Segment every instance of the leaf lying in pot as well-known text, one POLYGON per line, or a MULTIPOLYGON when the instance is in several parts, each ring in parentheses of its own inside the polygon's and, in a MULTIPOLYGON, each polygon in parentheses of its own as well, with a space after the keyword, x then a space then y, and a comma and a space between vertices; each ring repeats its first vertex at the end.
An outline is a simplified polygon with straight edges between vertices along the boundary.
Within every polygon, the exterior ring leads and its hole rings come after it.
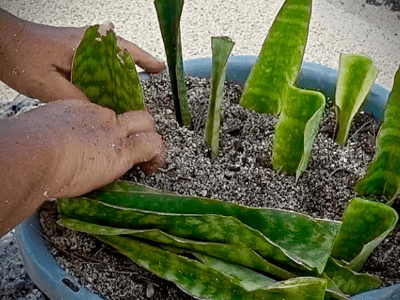
POLYGON ((360 198, 354 198, 349 204, 346 209, 343 216, 341 228, 335 242, 332 254, 335 259, 343 260, 347 262, 346 266, 352 270, 359 271, 370 254, 383 239, 392 231, 398 220, 398 215, 394 209, 382 203, 370 201, 360 198))
POLYGON ((325 271, 326 275, 331 278, 338 288, 345 294, 352 295, 368 291, 374 289, 378 288, 383 284, 380 280, 373 276, 367 274, 363 274, 357 273, 347 267, 342 265, 331 257, 328 261, 325 271))
POLYGON ((178 214, 210 214, 235 217, 244 224, 261 233, 274 243, 285 249, 288 255, 304 262, 304 266, 312 269, 316 268, 318 273, 322 273, 331 252, 334 239, 340 229, 340 222, 314 219, 306 215, 289 211, 261 208, 253 208, 218 200, 198 197, 181 196, 169 192, 165 193, 134 184, 121 181, 117 181, 86 196, 113 205, 134 208, 139 210, 178 214))
POLYGON ((92 101, 105 107, 111 108, 118 113, 123 113, 133 110, 143 110, 145 106, 143 93, 134 62, 128 51, 122 53, 117 43, 117 38, 115 34, 112 30, 107 31, 106 36, 101 36, 98 31, 99 25, 95 25, 88 28, 85 33, 80 44, 77 48, 73 62, 72 73, 72 83, 82 90, 87 97, 92 101))
POLYGON ((257 289, 249 292, 240 286, 232 282, 229 277, 199 262, 183 257, 134 239, 123 236, 113 236, 93 235, 98 239, 112 246, 129 258, 158 276, 173 282, 185 291, 194 296, 207 299, 224 299, 228 300, 235 299, 252 299, 279 300, 283 299, 292 300, 320 300, 324 299, 326 284, 326 280, 314 278, 300 278, 292 279, 274 284, 269 287, 261 289, 257 289))
POLYGON ((224 263, 224 273, 220 267, 216 267, 216 261, 223 262, 201 254, 195 254, 203 259, 208 258, 208 264, 203 264, 198 262, 151 245, 144 241, 120 235, 133 234, 139 231, 120 228, 112 228, 62 217, 61 224, 69 228, 89 233, 104 242, 109 244, 126 256, 155 274, 175 283, 185 291, 196 297, 215 299, 300 299, 323 299, 326 286, 326 280, 311 278, 297 278, 277 284, 271 279, 244 267, 234 266, 228 263, 224 263), (240 275, 252 275, 251 278, 232 279, 233 274, 240 275), (248 281, 258 277, 258 286, 248 281), (213 262, 213 267, 209 267, 210 262, 213 262), (230 270, 230 276, 225 275, 230 270))
POLYGON ((252 291, 257 289, 264 288, 270 286, 277 282, 270 278, 252 270, 239 265, 235 265, 214 257, 198 253, 191 252, 194 256, 204 264, 222 273, 226 276, 230 278, 234 283, 239 285, 248 291, 252 291))
POLYGON ((388 200, 388 204, 391 205, 396 197, 400 192, 400 107, 400 66, 396 73, 392 90, 387 103, 384 115, 384 119, 376 139, 376 151, 374 157, 363 178, 356 183, 355 190, 358 193, 365 196, 385 196, 388 200))
POLYGON ((341 54, 336 88, 335 103, 336 119, 335 138, 336 142, 343 146, 346 143, 353 119, 360 110, 362 106, 365 102, 370 91, 378 74, 378 69, 369 56, 361 54, 341 54))
POLYGON ((279 114, 282 108, 284 102, 283 98, 288 87, 294 84, 296 80, 302 64, 304 52, 307 40, 312 7, 312 0, 286 0, 275 19, 265 40, 260 53, 244 85, 243 92, 239 103, 244 107, 248 108, 260 113, 275 114, 279 114))
POLYGON ((161 246, 166 249, 166 246, 178 248, 182 251, 194 251, 198 253, 206 254, 254 269, 262 271, 281 279, 287 279, 295 277, 293 274, 268 262, 255 252, 246 246, 238 244, 228 244, 204 242, 195 241, 176 237, 165 233, 157 229, 143 230, 109 227, 77 220, 61 216, 60 221, 61 225, 77 231, 82 231, 90 234, 113 235, 130 235, 157 243, 161 246))
POLYGON ((166 53, 169 72, 171 83, 175 109, 176 119, 178 123, 187 127, 191 127, 191 116, 188 105, 187 98, 185 81, 185 77, 183 69, 180 24, 180 20, 182 12, 184 1, 182 0, 171 1, 167 0, 155 0, 154 3, 156 8, 159 24, 163 39, 166 53))
POLYGON ((301 173, 306 169, 312 149, 314 141, 319 129, 320 123, 325 107, 325 97, 321 92, 303 90, 290 86, 288 90, 284 104, 275 129, 275 134, 272 151, 272 164, 274 169, 280 171, 290 174, 296 172, 296 179, 300 178, 301 173))
POLYGON ((230 216, 162 213, 146 211, 131 208, 127 208, 106 204, 99 201, 86 198, 75 198, 73 199, 58 199, 58 208, 60 213, 67 217, 87 222, 113 227, 131 229, 158 229, 164 232, 181 238, 199 241, 230 244, 240 244, 248 247, 273 262, 307 271, 307 265, 300 261, 295 257, 291 257, 285 250, 274 243, 257 231, 242 223, 235 218, 230 216))
POLYGON ((210 99, 205 132, 205 139, 206 143, 211 150, 211 158, 214 159, 218 156, 220 130, 222 109, 222 105, 224 86, 226 75, 226 71, 228 59, 234 45, 234 43, 229 37, 212 37, 212 51, 213 55, 212 60, 212 77, 210 99))

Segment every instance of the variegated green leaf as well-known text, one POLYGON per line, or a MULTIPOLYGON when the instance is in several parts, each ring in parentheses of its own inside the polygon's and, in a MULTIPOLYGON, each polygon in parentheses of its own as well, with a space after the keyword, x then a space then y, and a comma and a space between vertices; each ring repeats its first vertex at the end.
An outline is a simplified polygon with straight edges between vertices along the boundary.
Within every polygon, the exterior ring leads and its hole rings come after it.
POLYGON ((174 236, 186 239, 207 242, 231 244, 242 244, 254 250, 269 261, 296 268, 306 270, 310 267, 295 257, 291 257, 285 250, 274 243, 260 233, 231 216, 211 215, 183 214, 161 213, 121 207, 113 205, 106 204, 99 201, 86 198, 67 198, 58 200, 58 208, 61 214, 70 218, 92 223, 113 227, 131 229, 157 229, 174 236))
POLYGON ((210 99, 205 132, 205 142, 211 150, 211 157, 213 160, 218 156, 219 142, 222 109, 223 93, 228 59, 234 45, 234 43, 229 37, 212 37, 212 77, 210 99))
POLYGON ((195 241, 176 237, 165 233, 157 229, 140 230, 110 227, 82 221, 69 218, 62 215, 60 219, 60 224, 71 229, 84 232, 91 234, 110 235, 131 235, 143 239, 152 241, 157 243, 164 248, 167 246, 177 248, 183 251, 193 251, 205 254, 226 260, 233 263, 238 264, 265 272, 281 279, 288 279, 296 276, 287 271, 268 262, 255 252, 246 246, 239 244, 228 244, 204 242, 195 241))
POLYGON ((101 36, 98 31, 99 25, 88 27, 80 44, 77 48, 73 62, 72 73, 72 82, 93 102, 112 109, 118 113, 124 113, 131 110, 140 110, 144 109, 144 98, 142 88, 139 80, 134 61, 127 50, 122 53, 117 43, 117 38, 115 34, 112 30, 107 31, 106 36, 101 36))
POLYGON ((318 269, 318 273, 322 273, 332 248, 334 239, 340 227, 340 222, 314 219, 306 215, 288 211, 263 208, 253 208, 230 203, 219 200, 177 195, 170 192, 165 193, 134 184, 122 181, 118 181, 91 193, 87 196, 109 204, 149 211, 177 214, 212 214, 224 216, 232 216, 248 226, 260 232, 285 250, 291 256, 303 261, 305 266, 318 269))
POLYGON ((156 9, 160 28, 164 43, 166 54, 174 101, 176 119, 178 123, 187 127, 191 127, 191 116, 187 100, 185 80, 185 75, 183 69, 181 39, 180 22, 184 1, 180 0, 171 1, 167 0, 155 0, 154 2, 156 9))
POLYGON ((378 74, 378 69, 369 56, 362 54, 345 54, 341 53, 336 89, 335 102, 336 119, 335 138, 336 142, 343 146, 346 143, 353 119, 364 104, 378 74))
POLYGON ((243 92, 239 103, 244 107, 261 113, 276 114, 280 113, 283 105, 286 91, 289 86, 294 84, 296 80, 302 64, 304 52, 307 40, 312 7, 312 0, 286 0, 275 19, 267 36, 264 42, 260 53, 244 85, 243 92))
POLYGON ((251 291, 262 288, 268 287, 277 282, 270 278, 252 270, 239 265, 235 265, 220 259, 215 258, 211 256, 193 252, 190 252, 204 264, 222 273, 229 278, 236 284, 241 286, 247 291, 251 291))
POLYGON ((284 299, 289 300, 320 300, 324 299, 326 284, 326 280, 317 278, 296 278, 274 284, 269 287, 252 291, 248 291, 233 282, 230 278, 208 266, 193 260, 183 257, 148 244, 125 236, 95 235, 96 238, 112 246, 132 260, 158 276, 175 283, 183 290, 196 297, 205 299, 238 300, 280 300, 284 299))
POLYGON ((346 261, 346 266, 352 270, 359 271, 370 254, 383 239, 392 231, 398 220, 398 215, 394 209, 382 203, 370 201, 360 198, 354 198, 347 207, 344 213, 342 221, 343 222, 333 248, 332 255, 335 259, 346 261))
POLYGON ((400 191, 400 104, 400 66, 395 75, 393 87, 385 111, 383 123, 376 139, 376 151, 374 157, 363 178, 356 183, 355 190, 358 193, 365 196, 382 195, 388 199, 388 203, 390 206, 400 191))
POLYGON ((319 129, 320 123, 325 107, 325 98, 323 94, 315 91, 309 91, 290 86, 288 90, 284 104, 275 129, 275 134, 272 151, 272 164, 275 170, 281 171, 289 174, 296 173, 297 179, 306 168, 310 157, 314 141, 319 129))

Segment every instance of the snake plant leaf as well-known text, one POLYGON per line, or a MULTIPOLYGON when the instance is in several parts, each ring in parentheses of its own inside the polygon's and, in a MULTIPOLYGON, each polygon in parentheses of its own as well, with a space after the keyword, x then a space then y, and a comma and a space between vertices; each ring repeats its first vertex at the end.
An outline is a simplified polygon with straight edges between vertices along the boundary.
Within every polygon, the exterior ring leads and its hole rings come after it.
POLYGON ((342 225, 336 239, 332 253, 332 257, 347 262, 346 266, 352 270, 359 271, 370 254, 383 239, 392 231, 398 220, 398 214, 394 209, 382 203, 367 200, 360 198, 353 198, 345 210, 342 220, 342 225))
POLYGON ((255 252, 246 246, 238 244, 229 244, 202 242, 195 241, 176 237, 163 232, 157 229, 143 230, 110 227, 73 219, 61 215, 60 220, 60 224, 73 230, 85 232, 89 234, 112 235, 131 235, 145 240, 149 240, 155 242, 161 247, 171 249, 170 247, 174 247, 181 250, 179 252, 195 251, 195 252, 209 255, 214 257, 223 259, 232 263, 238 264, 268 273, 280 279, 287 279, 295 277, 293 274, 268 262, 255 252))
POLYGON ((312 0, 286 0, 275 19, 264 42, 260 53, 244 85, 243 92, 239 103, 244 107, 260 113, 265 113, 274 115, 279 114, 282 108, 286 91, 290 85, 294 84, 298 76, 302 64, 304 52, 307 40, 312 7, 312 0))
POLYGON ((274 169, 280 171, 290 174, 296 173, 296 180, 300 177, 301 173, 306 169, 312 149, 314 141, 319 129, 320 123, 325 107, 325 98, 322 93, 315 91, 302 90, 290 85, 287 95, 287 99, 284 103, 281 114, 278 119, 275 130, 275 135, 272 150, 272 164, 274 169))
POLYGON ((231 281, 248 291, 252 291, 257 289, 264 288, 276 283, 276 281, 266 276, 252 270, 239 265, 235 265, 227 262, 223 260, 199 253, 191 252, 196 258, 204 264, 222 273, 231 279, 231 281))
POLYGON ((167 0, 155 0, 154 2, 156 9, 160 28, 165 48, 170 79, 171 83, 174 102, 176 119, 179 124, 190 128, 192 120, 188 105, 185 81, 185 75, 183 70, 182 51, 181 41, 180 22, 184 1, 180 0, 171 1, 167 0))
POLYGON ((327 284, 325 300, 333 299, 340 300, 350 300, 350 296, 343 293, 332 279, 325 273, 324 273, 319 277, 327 280, 327 284))
POLYGON ((233 282, 230 278, 200 262, 183 257, 141 241, 124 236, 100 235, 93 235, 100 240, 112 246, 132 260, 150 271, 160 277, 173 282, 178 285, 181 289, 195 297, 205 299, 238 300, 244 299, 253 300, 259 299, 270 300, 320 300, 324 299, 326 284, 326 280, 315 278, 296 278, 274 284, 269 287, 252 291, 248 291, 233 282))
POLYGON ((314 219, 306 215, 289 211, 261 208, 252 208, 219 200, 178 195, 170 192, 166 193, 135 184, 122 181, 117 181, 85 196, 113 205, 147 211, 177 214, 210 214, 235 217, 241 222, 265 235, 269 239, 284 249, 288 255, 304 262, 304 266, 317 269, 318 273, 322 273, 331 252, 334 240, 340 228, 340 222, 314 219))
POLYGON ((74 198, 76 199, 65 198, 58 201, 59 212, 67 217, 83 221, 112 227, 132 229, 158 229, 164 232, 181 238, 199 241, 230 244, 242 244, 252 249, 263 257, 278 264, 288 266, 302 270, 307 270, 310 268, 297 258, 293 257, 286 253, 284 249, 272 242, 258 231, 242 223, 235 218, 230 216, 210 215, 197 215, 162 213, 152 212, 120 207, 103 203, 99 201, 86 198, 74 198))
POLYGON ((213 161, 218 156, 219 142, 222 108, 224 86, 226 75, 226 71, 228 59, 234 45, 234 43, 229 37, 212 37, 212 77, 210 99, 205 131, 205 141, 207 145, 211 150, 211 157, 213 161))
POLYGON ((360 194, 366 196, 385 196, 388 200, 387 204, 391 205, 396 197, 400 192, 400 125, 399 121, 400 117, 400 65, 394 79, 393 89, 390 94, 385 110, 384 119, 376 139, 376 151, 374 157, 363 178, 355 184, 355 191, 360 194))
POLYGON ((336 118, 335 137, 336 142, 343 146, 346 143, 353 119, 360 110, 367 98, 367 97, 371 90, 379 71, 377 67, 369 56, 362 54, 342 54, 340 56, 340 61, 336 88, 335 103, 336 118))
POLYGON ((352 295, 364 292, 370 290, 378 288, 383 284, 378 278, 368 274, 361 274, 356 272, 341 264, 333 258, 329 258, 325 271, 325 274, 330 278, 331 278, 338 288, 345 294, 352 295))
POLYGON ((141 110, 145 109, 143 93, 134 62, 130 54, 126 50, 122 53, 117 43, 117 38, 113 30, 108 30, 105 36, 101 36, 98 31, 99 25, 95 25, 88 28, 85 33, 80 44, 77 49, 74 57, 71 77, 72 83, 76 85, 91 101, 111 109, 120 114, 132 110, 141 110))

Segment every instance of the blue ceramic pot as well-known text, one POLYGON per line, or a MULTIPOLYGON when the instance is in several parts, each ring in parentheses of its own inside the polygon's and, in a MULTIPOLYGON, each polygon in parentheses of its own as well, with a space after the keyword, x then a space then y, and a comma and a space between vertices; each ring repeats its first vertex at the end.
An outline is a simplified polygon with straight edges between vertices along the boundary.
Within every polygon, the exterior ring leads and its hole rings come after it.
MULTIPOLYGON (((27 272, 34 282, 47 296, 53 300, 65 299, 84 300, 101 300, 102 298, 83 287, 72 277, 66 273, 56 261, 49 250, 48 246, 41 233, 41 229, 37 214, 34 214, 16 228, 16 237, 27 272)), ((313 63, 304 62, 297 84, 302 87, 321 90, 328 96, 333 97, 335 92, 337 70, 324 66, 313 63)), ((244 83, 252 66, 256 60, 256 56, 232 56, 229 60, 227 70, 227 80, 240 83, 244 83)), ((368 113, 372 114, 376 120, 382 120, 384 109, 389 93, 385 88, 379 85, 375 84, 369 97, 363 109, 368 113)), ((357 300, 390 300, 400 299, 400 284, 372 291, 354 296, 352 299, 357 300)), ((192 76, 203 77, 211 77, 211 58, 207 57, 184 61, 184 67, 185 73, 192 76)), ((147 74, 140 74, 145 78, 147 74)))

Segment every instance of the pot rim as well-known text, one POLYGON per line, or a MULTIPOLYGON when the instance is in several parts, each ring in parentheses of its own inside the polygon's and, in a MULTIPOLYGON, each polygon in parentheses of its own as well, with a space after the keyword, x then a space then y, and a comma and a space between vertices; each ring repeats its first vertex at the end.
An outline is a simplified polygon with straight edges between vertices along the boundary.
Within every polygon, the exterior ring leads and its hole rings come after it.
MULTIPOLYGON (((54 258, 43 235, 37 213, 35 213, 15 228, 15 234, 25 268, 34 283, 51 299, 99 300, 104 299, 78 283, 77 279, 66 273, 59 263, 54 258)), ((334 96, 336 84, 337 70, 326 66, 311 62, 303 62, 297 85, 303 88, 320 90, 330 97, 334 96)), ((253 64, 258 57, 254 55, 233 55, 228 59, 227 74, 227 80, 239 83, 243 83, 247 77, 253 64)), ((375 84, 363 108, 364 111, 370 114, 380 122, 383 118, 383 112, 390 92, 383 85, 375 84)), ((183 61, 185 74, 198 77, 211 77, 212 57, 200 57, 183 61)), ((371 291, 354 296, 353 300, 395 299, 400 298, 400 283, 392 286, 371 291)), ((149 75, 145 73, 140 73, 141 78, 146 79, 149 75)))

